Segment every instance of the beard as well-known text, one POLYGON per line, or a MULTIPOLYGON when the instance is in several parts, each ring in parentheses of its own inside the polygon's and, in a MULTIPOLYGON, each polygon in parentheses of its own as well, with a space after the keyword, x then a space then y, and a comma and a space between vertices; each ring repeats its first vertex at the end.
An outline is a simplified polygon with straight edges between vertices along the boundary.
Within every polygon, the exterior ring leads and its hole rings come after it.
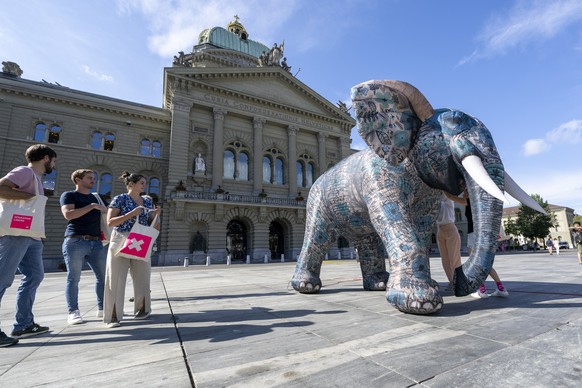
POLYGON ((53 170, 52 163, 49 159, 49 161, 45 162, 44 166, 46 175, 47 174, 50 174, 53 170))

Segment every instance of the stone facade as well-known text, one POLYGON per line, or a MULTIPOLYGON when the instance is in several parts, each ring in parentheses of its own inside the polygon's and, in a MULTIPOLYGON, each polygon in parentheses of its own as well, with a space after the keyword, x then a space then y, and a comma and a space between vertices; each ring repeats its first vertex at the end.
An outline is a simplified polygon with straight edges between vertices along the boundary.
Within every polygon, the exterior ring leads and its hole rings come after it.
MULTIPOLYGON (((61 246, 66 223, 60 211, 59 198, 64 191, 75 189, 69 176, 77 168, 89 168, 96 171, 100 186, 95 189, 113 196, 126 191, 118 178, 124 170, 145 175, 148 179, 148 193, 156 198, 162 207, 162 225, 157 252, 152 259, 152 265, 181 265, 186 257, 192 263, 204 263, 208 256, 213 263, 225 263, 227 259, 257 262, 266 260, 294 259, 301 249, 305 218, 305 203, 311 183, 331 166, 350 154, 350 132, 355 123, 346 111, 329 102, 293 76, 289 70, 280 66, 263 66, 257 57, 202 39, 190 54, 177 56, 173 65, 164 69, 164 92, 163 109, 70 89, 57 84, 31 81, 12 73, 0 73, 0 174, 4 175, 15 166, 26 164, 23 155, 29 145, 44 141, 58 152, 57 175, 46 180, 49 197, 46 217, 47 235, 44 250, 46 269, 54 268, 62 261, 61 246), (202 157, 204 169, 196 168, 196 157, 202 157)), ((349 250, 337 248, 329 253, 335 259, 338 252, 353 255, 349 250)))

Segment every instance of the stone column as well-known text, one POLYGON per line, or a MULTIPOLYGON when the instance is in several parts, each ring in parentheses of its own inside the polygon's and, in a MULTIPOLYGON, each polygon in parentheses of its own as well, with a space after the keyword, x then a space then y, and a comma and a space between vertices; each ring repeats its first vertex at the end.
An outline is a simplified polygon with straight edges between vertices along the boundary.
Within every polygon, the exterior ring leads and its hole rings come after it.
MULTIPOLYGON (((321 176, 325 172, 327 168, 327 165, 326 160, 327 162, 326 153, 326 141, 327 135, 323 133, 320 132, 318 135, 318 141, 319 165, 320 169, 319 173, 317 177, 321 176)), ((313 177, 314 182, 316 179, 316 177, 313 177)))
POLYGON ((263 136, 262 136, 265 119, 258 117, 254 117, 253 120, 254 137, 253 146, 254 161, 253 166, 253 194, 257 195, 261 192, 262 188, 262 168, 263 146, 262 148, 263 140, 263 136))
POLYGON ((223 141, 224 116, 229 112, 224 109, 218 108, 214 108, 213 112, 214 114, 214 125, 213 134, 214 138, 213 143, 213 154, 212 177, 212 189, 213 191, 217 189, 219 185, 222 185, 223 175, 223 170, 224 166, 223 161, 224 156, 223 141))
POLYGON ((298 126, 290 125, 288 128, 288 177, 289 197, 294 199, 297 195, 297 171, 296 166, 297 162, 296 139, 298 130, 298 126))
POLYGON ((188 159, 189 155, 188 149, 190 140, 189 138, 190 132, 190 111, 193 105, 191 101, 185 98, 177 97, 173 97, 171 105, 172 118, 170 140, 170 155, 173 156, 169 159, 168 178, 168 184, 166 188, 167 195, 177 185, 180 180, 186 181, 188 174, 190 163, 188 159))
POLYGON ((351 140, 349 137, 342 137, 339 139, 340 145, 340 160, 346 158, 351 155, 350 154, 350 150, 351 140))

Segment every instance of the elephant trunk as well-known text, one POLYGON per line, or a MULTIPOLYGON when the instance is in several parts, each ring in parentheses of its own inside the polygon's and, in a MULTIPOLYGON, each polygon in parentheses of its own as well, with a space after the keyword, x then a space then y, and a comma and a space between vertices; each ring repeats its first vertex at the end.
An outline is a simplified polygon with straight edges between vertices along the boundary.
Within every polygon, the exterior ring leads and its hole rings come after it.
POLYGON ((467 174, 465 178, 469 194, 471 210, 473 216, 473 220, 475 241, 474 247, 467 261, 460 267, 456 268, 454 276, 455 292, 455 296, 465 296, 475 291, 485 280, 492 269, 496 250, 503 209, 503 202, 490 194, 482 188, 467 174))

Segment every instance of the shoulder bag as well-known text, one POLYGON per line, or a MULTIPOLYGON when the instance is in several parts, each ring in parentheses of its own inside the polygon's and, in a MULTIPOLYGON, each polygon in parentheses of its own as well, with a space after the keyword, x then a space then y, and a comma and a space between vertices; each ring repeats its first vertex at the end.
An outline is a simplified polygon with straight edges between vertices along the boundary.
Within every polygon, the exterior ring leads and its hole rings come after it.
POLYGON ((45 238, 45 207, 48 198, 38 192, 38 185, 35 181, 35 187, 36 195, 28 200, 20 199, 6 199, 0 198, 0 236, 8 235, 13 236, 24 236, 38 238, 45 238))
POLYGON ((139 223, 139 217, 138 217, 117 255, 131 259, 141 260, 147 262, 150 260, 153 246, 159 234, 159 231, 153 227, 158 222, 158 215, 156 215, 151 224, 152 226, 146 226, 139 223))

